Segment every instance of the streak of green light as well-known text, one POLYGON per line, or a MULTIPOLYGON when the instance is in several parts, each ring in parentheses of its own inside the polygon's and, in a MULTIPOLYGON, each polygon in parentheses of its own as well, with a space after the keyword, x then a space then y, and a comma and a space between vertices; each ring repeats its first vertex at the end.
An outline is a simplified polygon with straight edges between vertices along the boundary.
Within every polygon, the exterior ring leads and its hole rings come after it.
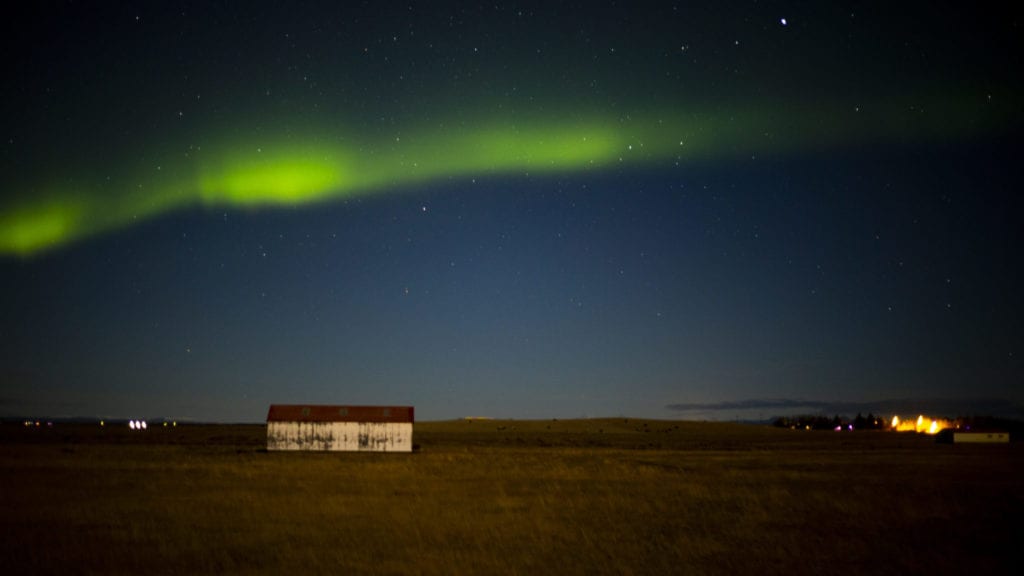
MULTIPOLYGON (((737 158, 820 148, 853 142, 949 140, 990 132, 1011 115, 1004 109, 988 110, 986 102, 933 99, 927 115, 909 115, 894 107, 864 107, 864 115, 841 108, 754 108, 714 114, 671 111, 638 116, 597 114, 586 117, 550 114, 515 121, 466 121, 415 127, 398 136, 387 136, 376 130, 337 134, 300 130, 277 136, 263 134, 225 138, 192 154, 165 154, 168 160, 153 168, 153 152, 146 166, 127 167, 116 180, 91 181, 78 174, 58 175, 66 184, 39 188, 32 195, 14 189, 17 201, 0 206, 0 254, 27 257, 168 212, 198 206, 210 208, 299 206, 360 194, 374 194, 440 178, 493 174, 568 172, 622 165, 666 164, 670 161, 737 158)), ((124 164, 122 158, 109 158, 109 166, 124 164)))
POLYGON ((64 244, 75 237, 76 231, 82 228, 86 206, 69 198, 53 196, 41 201, 21 204, 0 213, 0 252, 23 257, 64 244))

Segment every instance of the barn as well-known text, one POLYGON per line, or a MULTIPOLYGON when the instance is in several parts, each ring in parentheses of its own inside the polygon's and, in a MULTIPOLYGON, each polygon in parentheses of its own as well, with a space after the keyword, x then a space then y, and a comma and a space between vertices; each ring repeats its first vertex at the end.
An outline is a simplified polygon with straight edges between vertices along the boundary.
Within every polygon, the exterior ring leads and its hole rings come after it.
POLYGON ((412 440, 414 417, 414 408, 410 406, 343 406, 321 405, 290 405, 276 404, 270 406, 267 418, 267 451, 295 450, 318 451, 352 451, 411 452, 413 448, 412 440))

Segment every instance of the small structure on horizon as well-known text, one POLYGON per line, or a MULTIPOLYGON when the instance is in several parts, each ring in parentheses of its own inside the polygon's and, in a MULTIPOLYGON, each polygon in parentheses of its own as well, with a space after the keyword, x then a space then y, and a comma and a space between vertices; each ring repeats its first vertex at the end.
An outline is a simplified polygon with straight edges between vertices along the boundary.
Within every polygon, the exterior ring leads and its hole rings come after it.
POLYGON ((1010 442, 1010 436, 1009 432, 1003 431, 989 431, 967 430, 949 428, 945 429, 938 433, 936 441, 940 443, 951 444, 977 443, 986 444, 1004 444, 1010 442))
POLYGON ((322 405, 284 405, 276 404, 270 406, 267 418, 267 451, 296 450, 319 451, 354 451, 409 452, 413 450, 412 438, 414 418, 414 408, 410 406, 344 406, 322 405))
POLYGON ((1009 433, 1001 431, 969 431, 957 430, 953 432, 953 442, 958 444, 961 443, 1008 443, 1010 440, 1009 433))

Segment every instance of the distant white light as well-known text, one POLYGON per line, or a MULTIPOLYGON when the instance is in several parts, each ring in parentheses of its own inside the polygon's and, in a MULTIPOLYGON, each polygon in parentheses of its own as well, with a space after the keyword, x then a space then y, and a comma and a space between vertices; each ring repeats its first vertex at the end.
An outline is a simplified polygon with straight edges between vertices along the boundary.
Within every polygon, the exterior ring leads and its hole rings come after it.
POLYGON ((129 425, 130 429, 133 429, 133 431, 136 427, 135 421, 134 420, 130 420, 129 425))
POLYGON ((141 427, 142 429, 146 429, 147 428, 147 424, 146 421, 141 421, 141 427))
POLYGON ((787 26, 788 24, 787 19, 785 18, 780 18, 780 24, 783 26, 787 26))

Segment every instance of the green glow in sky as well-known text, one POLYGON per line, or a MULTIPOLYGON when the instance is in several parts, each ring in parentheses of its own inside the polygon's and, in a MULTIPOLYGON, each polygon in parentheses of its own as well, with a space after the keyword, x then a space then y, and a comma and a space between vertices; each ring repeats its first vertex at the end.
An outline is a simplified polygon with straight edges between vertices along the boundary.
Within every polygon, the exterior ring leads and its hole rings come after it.
POLYGON ((241 138, 154 168, 140 168, 121 178, 122 190, 107 183, 99 190, 78 188, 59 193, 45 193, 12 206, 0 206, 0 254, 30 256, 104 231, 127 226, 145 218, 194 206, 212 208, 298 206, 359 194, 370 194, 450 176, 566 171, 605 166, 621 160, 633 163, 651 158, 651 150, 641 152, 642 129, 632 135, 596 123, 549 123, 494 125, 478 129, 434 129, 392 139, 370 138, 349 145, 315 144, 326 139, 312 133, 308 140, 315 143, 295 147, 296 135, 278 139, 262 137, 260 146, 241 138), (628 155, 635 140, 635 153, 628 155))
POLYGON ((225 205, 232 206, 285 205, 303 204, 337 194, 351 186, 352 170, 338 155, 325 150, 313 150, 280 154, 260 149, 254 153, 236 155, 235 159, 223 162, 221 166, 213 169, 206 167, 201 168, 197 188, 202 204, 209 206, 225 205))
POLYGON ((895 113, 867 115, 855 110, 762 109, 711 114, 683 114, 672 112, 634 117, 627 116, 578 118, 566 115, 505 122, 492 121, 440 123, 390 135, 304 133, 237 135, 188 153, 147 154, 147 161, 107 158, 110 166, 125 166, 117 177, 91 178, 78 174, 57 175, 57 184, 38 183, 30 191, 15 191, 15 201, 0 205, 0 254, 26 257, 176 210, 199 206, 209 208, 301 206, 356 195, 375 194, 441 178, 608 169, 613 166, 671 165, 674 161, 726 160, 806 150, 855 141, 958 138, 990 129, 1001 115, 970 110, 958 102, 933 104, 931 116, 895 122, 895 113))
POLYGON ((70 199, 48 198, 40 202, 24 204, 5 211, 0 215, 0 252, 25 256, 65 243, 76 236, 76 232, 83 229, 85 206, 70 199))

